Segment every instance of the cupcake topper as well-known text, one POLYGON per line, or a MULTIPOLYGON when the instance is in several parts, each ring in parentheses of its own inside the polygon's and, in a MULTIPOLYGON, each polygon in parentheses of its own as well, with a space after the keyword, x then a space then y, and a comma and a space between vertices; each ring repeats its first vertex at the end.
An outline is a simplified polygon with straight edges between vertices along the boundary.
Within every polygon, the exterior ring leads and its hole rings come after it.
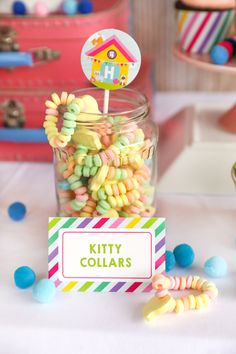
POLYGON ((123 88, 133 81, 139 71, 141 63, 141 54, 138 45, 132 37, 126 33, 115 29, 105 29, 93 34, 84 44, 81 54, 81 62, 83 71, 89 81, 94 85, 105 90, 104 95, 104 101, 103 112, 104 114, 108 113, 109 99, 109 94, 110 90, 115 90, 123 88))

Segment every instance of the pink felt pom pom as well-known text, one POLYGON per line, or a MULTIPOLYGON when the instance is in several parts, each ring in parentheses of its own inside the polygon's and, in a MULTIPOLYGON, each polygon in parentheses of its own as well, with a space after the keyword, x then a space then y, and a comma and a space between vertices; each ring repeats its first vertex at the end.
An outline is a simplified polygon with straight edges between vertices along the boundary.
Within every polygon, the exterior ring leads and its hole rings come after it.
POLYGON ((45 2, 40 0, 36 2, 34 8, 34 14, 39 17, 44 17, 48 16, 49 12, 49 10, 45 2))

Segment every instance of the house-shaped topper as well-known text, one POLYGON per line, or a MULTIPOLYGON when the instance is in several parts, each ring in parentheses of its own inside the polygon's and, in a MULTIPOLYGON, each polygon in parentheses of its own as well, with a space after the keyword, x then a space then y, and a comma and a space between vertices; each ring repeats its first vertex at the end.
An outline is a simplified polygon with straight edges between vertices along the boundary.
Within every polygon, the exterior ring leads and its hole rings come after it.
POLYGON ((128 64, 137 62, 137 60, 134 56, 118 38, 114 34, 98 45, 92 48, 84 54, 92 59, 92 65, 91 80, 95 85, 98 84, 97 86, 109 89, 117 89, 123 86, 127 86, 129 68, 128 64))

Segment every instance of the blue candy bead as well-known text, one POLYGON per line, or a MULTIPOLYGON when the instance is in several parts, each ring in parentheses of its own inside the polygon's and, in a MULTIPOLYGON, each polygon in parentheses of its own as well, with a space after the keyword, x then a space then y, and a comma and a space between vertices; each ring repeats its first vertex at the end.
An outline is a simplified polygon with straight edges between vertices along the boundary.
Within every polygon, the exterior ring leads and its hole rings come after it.
POLYGON ((21 1, 15 1, 12 5, 12 11, 14 15, 19 15, 21 16, 26 15, 27 12, 25 4, 21 1))
POLYGON ((93 5, 91 1, 87 0, 82 0, 78 5, 78 12, 82 14, 88 14, 92 12, 93 12, 93 5))
POLYGON ((18 268, 17 268, 14 273, 14 278, 15 284, 18 288, 25 289, 33 285, 35 281, 36 277, 35 273, 30 267, 26 266, 22 266, 18 268))
POLYGON ((77 12, 77 7, 78 5, 76 0, 68 0, 64 1, 63 5, 63 9, 64 13, 70 16, 72 16, 76 14, 77 12))
POLYGON ((211 277, 216 278, 222 277, 226 275, 228 267, 226 262, 224 258, 219 256, 213 256, 206 261, 204 265, 204 270, 207 275, 211 277))
POLYGON ((51 280, 47 279, 42 279, 36 284, 35 284, 32 290, 32 294, 34 299, 39 302, 42 303, 48 303, 52 301, 56 294, 56 289, 55 285, 51 280))
POLYGON ((63 181, 58 182, 58 188, 61 189, 66 190, 70 190, 71 189, 70 185, 68 181, 65 180, 63 181))
POLYGON ((15 221, 19 221, 23 219, 25 217, 26 213, 26 208, 24 204, 20 202, 13 202, 8 208, 8 214, 11 219, 15 221))
POLYGON ((191 266, 194 260, 195 256, 194 252, 191 246, 187 244, 181 244, 176 247, 175 248, 173 252, 175 257, 176 263, 181 267, 186 268, 191 266))
POLYGON ((227 63, 229 59, 229 55, 227 50, 222 46, 218 45, 216 45, 212 50, 210 54, 211 59, 213 63, 219 65, 223 65, 227 63))
POLYGON ((165 266, 166 272, 168 272, 172 270, 175 266, 176 262, 175 257, 172 251, 166 250, 166 254, 165 252, 166 257, 165 266))

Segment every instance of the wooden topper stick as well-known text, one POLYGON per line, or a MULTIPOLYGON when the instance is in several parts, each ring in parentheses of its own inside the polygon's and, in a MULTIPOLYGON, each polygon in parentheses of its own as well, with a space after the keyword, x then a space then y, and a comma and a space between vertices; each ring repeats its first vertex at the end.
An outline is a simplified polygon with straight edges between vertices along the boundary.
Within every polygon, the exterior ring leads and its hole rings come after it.
POLYGON ((104 97, 103 110, 103 114, 107 114, 108 113, 109 103, 110 90, 106 90, 108 89, 104 90, 104 97))

